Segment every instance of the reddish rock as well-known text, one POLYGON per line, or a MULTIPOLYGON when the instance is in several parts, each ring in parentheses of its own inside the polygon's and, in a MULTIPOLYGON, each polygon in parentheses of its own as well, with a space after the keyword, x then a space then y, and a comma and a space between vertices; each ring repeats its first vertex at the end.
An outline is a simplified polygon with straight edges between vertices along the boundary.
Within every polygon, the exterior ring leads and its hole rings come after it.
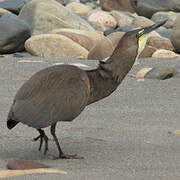
POLYGON ((31 169, 46 168, 50 168, 49 166, 39 163, 38 163, 34 161, 29 160, 17 159, 19 160, 15 160, 8 162, 7 167, 7 169, 16 170, 20 170, 31 169))
POLYGON ((163 49, 172 50, 174 49, 172 44, 168 39, 156 36, 150 36, 147 41, 147 45, 154 47, 158 49, 163 49))
POLYGON ((152 57, 153 53, 157 50, 157 48, 147 45, 146 45, 144 49, 140 55, 139 57, 144 58, 148 57, 152 57))
POLYGON ((111 11, 114 10, 120 10, 125 11, 134 12, 134 11, 131 5, 130 0, 100 0, 100 5, 103 10, 111 11))

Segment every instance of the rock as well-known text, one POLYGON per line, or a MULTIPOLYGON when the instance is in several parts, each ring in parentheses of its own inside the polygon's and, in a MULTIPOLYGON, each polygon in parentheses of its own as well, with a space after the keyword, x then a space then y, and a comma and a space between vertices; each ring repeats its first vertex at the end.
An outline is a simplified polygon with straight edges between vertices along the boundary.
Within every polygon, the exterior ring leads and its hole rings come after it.
POLYGON ((95 23, 97 22, 109 28, 115 28, 117 25, 117 23, 115 19, 111 14, 110 16, 110 13, 103 11, 99 11, 92 13, 88 18, 88 20, 91 22, 95 22, 95 23))
POLYGON ((96 32, 92 32, 79 30, 73 29, 58 29, 53 31, 50 33, 56 34, 60 34, 65 36, 71 39, 82 46, 88 50, 89 50, 99 41, 103 38, 103 35, 96 32))
POLYGON ((158 30, 157 31, 161 36, 166 38, 170 40, 171 39, 172 29, 165 29, 167 28, 158 30))
POLYGON ((150 36, 147 41, 147 45, 149 45, 158 49, 164 49, 173 51, 172 50, 174 49, 172 44, 168 39, 156 36, 150 36))
POLYGON ((157 0, 131 0, 132 7, 133 7, 135 11, 138 15, 148 17, 146 18, 151 18, 154 13, 161 11, 170 11, 179 12, 180 10, 180 1, 178 0, 158 0, 158 2, 157 4, 157 0))
POLYGON ((106 36, 114 32, 119 32, 117 31, 123 32, 127 32, 133 29, 137 28, 137 27, 133 25, 128 25, 130 26, 124 26, 118 27, 114 29, 109 29, 105 31, 104 32, 105 37, 106 36))
POLYGON ((118 10, 133 12, 134 12, 134 11, 131 5, 130 0, 125 0, 127 1, 121 0, 100 0, 100 5, 102 9, 107 11, 118 10))
POLYGON ((174 26, 174 22, 172 21, 167 21, 163 27, 164 27, 168 29, 172 29, 174 26))
POLYGON ((105 37, 100 41, 90 50, 88 55, 88 59, 97 60, 102 60, 112 55, 112 53, 117 45, 117 44, 124 34, 124 32, 115 32, 105 37))
MULTIPOLYGON (((162 26, 164 27, 170 29, 168 28, 173 28, 175 19, 176 19, 178 13, 177 13, 170 11, 168 12, 158 12, 154 14, 153 15, 151 19, 153 21, 156 23, 160 22, 161 21, 167 20, 167 22, 162 26)), ((163 27, 159 28, 162 29, 162 28, 163 27)), ((157 32, 159 30, 158 28, 157 32)))
POLYGON ((53 0, 45 0, 47 1, 41 0, 32 0, 24 6, 21 10, 19 14, 19 17, 27 22, 30 26, 33 32, 33 34, 37 34, 48 33, 48 32, 54 30, 52 29, 65 28, 70 28, 79 29, 83 30, 94 31, 94 28, 92 26, 79 16, 74 13, 70 10, 59 3, 53 0))
POLYGON ((11 12, 5 9, 1 8, 0 9, 0 17, 5 14, 10 13, 11 13, 11 12))
POLYGON ((171 132, 167 132, 170 134, 174 136, 180 136, 180 130, 175 130, 171 132))
POLYGON ((1 54, 6 53, 13 53, 18 51, 22 51, 24 48, 24 42, 29 38, 31 34, 29 25, 15 15, 10 13, 6 13, 0 17, 0 52, 1 54))
POLYGON ((139 79, 143 79, 145 76, 147 72, 151 71, 152 68, 144 68, 140 70, 139 70, 136 75, 136 78, 139 79))
POLYGON ((124 12, 120 11, 115 11, 114 9, 111 13, 112 15, 115 19, 117 23, 117 26, 124 26, 131 25, 132 21, 133 21, 133 17, 124 12))
POLYGON ((83 4, 81 3, 74 2, 67 4, 66 8, 68 8, 80 16, 85 16, 93 9, 91 7, 83 4))
POLYGON ((144 75, 144 78, 150 79, 154 79, 163 80, 168 79, 175 76, 177 73, 177 71, 172 67, 168 67, 165 66, 161 67, 155 67, 153 68, 144 75))
MULTIPOLYGON (((88 59, 101 60, 102 60, 110 56, 114 50, 117 45, 117 44, 124 34, 126 32, 121 32, 117 31, 119 32, 114 32, 105 37, 100 41, 90 50, 88 55, 88 59)), ((151 57, 153 53, 158 49, 156 48, 148 45, 147 44, 142 52, 141 51, 140 58, 151 57)))
POLYGON ((46 168, 50 168, 49 166, 39 163, 38 163, 34 161, 29 160, 17 159, 19 160, 15 160, 8 162, 7 167, 7 169, 16 170, 20 170, 31 169, 46 168))
POLYGON ((97 0, 80 0, 81 3, 86 3, 99 1, 97 0))
POLYGON ((55 0, 58 2, 62 4, 63 5, 67 5, 69 2, 69 0, 55 0))
POLYGON ((177 72, 176 77, 179 78, 180 78, 180 65, 178 64, 177 64, 174 66, 173 67, 176 71, 177 72))
POLYGON ((171 41, 176 51, 176 52, 180 52, 180 14, 178 15, 177 16, 177 17, 174 23, 174 25, 171 36, 171 41))
POLYGON ((157 50, 157 48, 147 45, 146 45, 144 49, 141 53, 139 57, 139 58, 143 58, 152 57, 153 53, 157 50))
POLYGON ((176 13, 172 11, 167 11, 169 12, 157 12, 154 14, 153 15, 151 18, 151 20, 155 22, 156 23, 160 22, 161 21, 167 20, 173 22, 174 22, 176 18, 178 13, 176 13))
POLYGON ((104 32, 105 31, 110 28, 105 25, 101 23, 97 22, 94 22, 90 21, 92 22, 88 21, 95 30, 98 31, 104 32))
POLYGON ((152 57, 157 58, 173 58, 180 57, 180 55, 177 54, 172 51, 164 49, 159 49, 155 51, 152 55, 152 57))
POLYGON ((154 24, 154 22, 145 17, 141 16, 136 16, 138 17, 135 17, 132 23, 132 25, 134 25, 138 27, 143 27, 150 26, 154 24))
POLYGON ((33 55, 38 56, 40 56, 46 58, 51 58, 70 57, 82 58, 87 58, 88 52, 86 49, 81 46, 65 36, 56 34, 40 34, 42 35, 37 35, 33 36, 26 41, 25 43, 25 47, 27 51, 33 55))
POLYGON ((0 8, 2 8, 12 12, 12 13, 19 14, 19 12, 24 5, 25 5, 26 1, 27 0, 6 0, 2 2, 0 2, 0 8))

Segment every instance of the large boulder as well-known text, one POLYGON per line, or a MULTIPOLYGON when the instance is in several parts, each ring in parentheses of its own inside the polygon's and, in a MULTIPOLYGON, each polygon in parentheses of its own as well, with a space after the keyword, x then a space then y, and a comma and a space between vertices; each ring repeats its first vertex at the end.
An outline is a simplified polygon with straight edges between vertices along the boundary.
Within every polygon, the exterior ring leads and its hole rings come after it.
POLYGON ((154 13, 161 11, 170 11, 179 12, 180 10, 180 1, 178 0, 131 0, 131 2, 132 6, 137 14, 143 16, 150 18, 151 18, 154 13))
POLYGON ((120 10, 125 11, 134 12, 134 11, 131 5, 130 0, 100 0, 100 5, 103 10, 111 11, 114 10, 120 10))
POLYGON ((76 29, 63 28, 59 29, 51 31, 52 32, 50 33, 63 35, 71 39, 82 46, 83 47, 87 49, 88 51, 99 41, 104 37, 103 34, 103 33, 92 32, 88 31, 78 30, 76 29))
POLYGON ((53 0, 32 0, 24 6, 21 10, 19 14, 19 17, 27 22, 30 26, 33 32, 33 34, 37 34, 48 33, 48 32, 54 30, 52 29, 65 28, 70 28, 79 29, 83 30, 94 31, 94 28, 88 23, 83 19, 70 10, 59 3, 53 0))
POLYGON ((17 16, 10 13, 6 13, 0 17, 0 52, 1 54, 6 53, 12 53, 23 50, 24 48, 24 42, 29 38, 31 34, 29 25, 17 16))
POLYGON ((52 58, 71 57, 82 58, 82 59, 87 57, 88 53, 87 49, 81 46, 77 43, 69 38, 65 36, 57 34, 42 34, 40 35, 35 35, 28 39, 25 43, 25 47, 28 52, 33 55, 42 57, 47 58, 52 58))
POLYGON ((180 53, 180 14, 178 15, 177 16, 177 17, 174 23, 174 25, 171 36, 171 41, 176 51, 180 53))

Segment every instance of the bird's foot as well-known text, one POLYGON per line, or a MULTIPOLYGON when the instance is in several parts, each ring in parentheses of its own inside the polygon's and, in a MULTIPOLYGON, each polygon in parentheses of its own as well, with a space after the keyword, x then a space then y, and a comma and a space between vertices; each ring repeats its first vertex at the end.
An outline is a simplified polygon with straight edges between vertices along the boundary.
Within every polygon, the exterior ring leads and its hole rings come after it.
POLYGON ((53 157, 53 160, 62 159, 84 159, 84 157, 77 156, 77 154, 70 155, 68 154, 62 154, 57 157, 53 157))
POLYGON ((48 150, 48 138, 45 134, 43 130, 38 131, 40 132, 40 135, 32 140, 37 141, 39 138, 40 140, 39 151, 41 151, 42 145, 45 140, 45 145, 44 154, 45 156, 48 150))

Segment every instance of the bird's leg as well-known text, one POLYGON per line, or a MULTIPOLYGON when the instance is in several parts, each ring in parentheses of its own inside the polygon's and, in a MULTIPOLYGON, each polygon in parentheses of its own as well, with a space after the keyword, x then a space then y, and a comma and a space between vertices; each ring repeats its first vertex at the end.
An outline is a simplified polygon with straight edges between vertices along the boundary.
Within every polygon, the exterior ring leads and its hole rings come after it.
POLYGON ((48 138, 43 130, 39 129, 36 129, 39 131, 40 135, 38 137, 34 138, 34 141, 38 141, 36 140, 40 139, 40 143, 39 150, 40 152, 42 147, 43 141, 45 141, 45 146, 44 155, 46 155, 46 153, 48 150, 48 138))
POLYGON ((51 128, 51 133, 53 137, 59 152, 59 157, 57 158, 53 158, 56 159, 60 159, 58 158, 63 159, 81 159, 84 157, 77 157, 77 155, 76 154, 72 155, 68 155, 64 154, 61 148, 56 135, 55 133, 56 123, 52 125, 51 128))

